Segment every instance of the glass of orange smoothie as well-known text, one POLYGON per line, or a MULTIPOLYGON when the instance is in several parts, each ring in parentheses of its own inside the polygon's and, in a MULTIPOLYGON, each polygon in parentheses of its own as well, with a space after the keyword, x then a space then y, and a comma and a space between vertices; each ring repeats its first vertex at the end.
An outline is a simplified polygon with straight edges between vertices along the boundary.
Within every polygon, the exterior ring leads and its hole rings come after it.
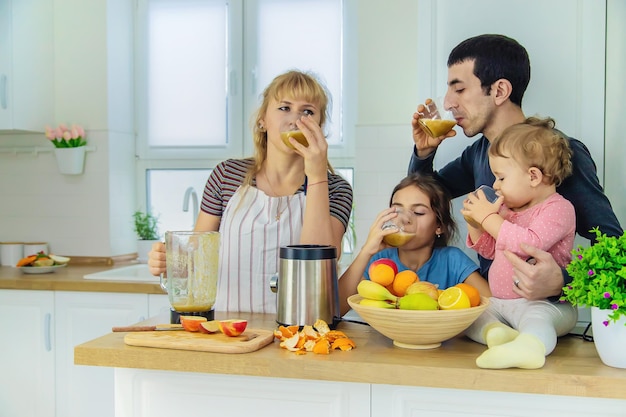
POLYGON ((456 125, 456 121, 452 112, 448 110, 445 110, 443 97, 439 97, 434 100, 432 99, 427 99, 424 104, 425 109, 423 113, 420 113, 420 117, 418 120, 421 128, 430 136, 434 138, 442 136, 448 133, 456 125))
POLYGON ((388 245, 398 247, 405 245, 408 242, 416 235, 416 224, 413 213, 406 211, 398 207, 396 209, 397 217, 394 218, 385 222, 382 227, 383 230, 393 229, 397 230, 394 233, 384 236, 383 241, 388 245))

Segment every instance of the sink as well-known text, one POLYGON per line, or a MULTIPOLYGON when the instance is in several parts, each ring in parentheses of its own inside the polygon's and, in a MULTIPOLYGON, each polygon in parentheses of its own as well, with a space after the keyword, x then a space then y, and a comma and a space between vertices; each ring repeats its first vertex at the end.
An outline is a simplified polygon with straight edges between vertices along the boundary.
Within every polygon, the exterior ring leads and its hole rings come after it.
POLYGON ((140 264, 112 269, 95 273, 84 275, 84 279, 100 280, 121 281, 150 282, 158 283, 161 279, 157 276, 153 276, 149 271, 147 264, 140 264))

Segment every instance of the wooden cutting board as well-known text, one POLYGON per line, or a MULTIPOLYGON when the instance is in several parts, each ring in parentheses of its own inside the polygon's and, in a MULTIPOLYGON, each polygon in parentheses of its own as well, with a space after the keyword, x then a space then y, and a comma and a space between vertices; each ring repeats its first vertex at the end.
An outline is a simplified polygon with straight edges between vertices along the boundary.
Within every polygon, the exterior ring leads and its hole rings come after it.
POLYGON ((229 337, 221 333, 207 334, 184 331, 155 331, 133 332, 129 333, 124 336, 124 340, 125 344, 133 346, 150 347, 170 349, 201 351, 223 353, 246 353, 255 351, 269 344, 273 341, 274 336, 272 331, 260 329, 246 329, 241 335, 234 337, 229 337))

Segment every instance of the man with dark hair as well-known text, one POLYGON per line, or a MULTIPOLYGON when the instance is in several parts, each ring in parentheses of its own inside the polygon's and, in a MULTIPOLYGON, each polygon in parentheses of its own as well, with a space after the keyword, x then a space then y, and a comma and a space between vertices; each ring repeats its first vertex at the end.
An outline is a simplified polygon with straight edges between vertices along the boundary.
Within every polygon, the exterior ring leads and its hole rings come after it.
MULTIPOLYGON (((437 147, 446 139, 457 134, 454 130, 444 136, 433 138, 429 136, 419 127, 418 120, 423 109, 421 104, 412 119, 412 133, 415 146, 410 160, 408 172, 434 173, 435 177, 456 197, 470 193, 481 185, 492 185, 495 179, 490 169, 487 152, 491 141, 509 126, 523 122, 526 118, 521 107, 523 96, 530 79, 530 61, 525 48, 516 41, 503 35, 486 34, 470 38, 462 42, 453 49, 448 58, 448 88, 445 98, 445 107, 453 112, 457 123, 468 137, 483 135, 465 149, 459 157, 450 162, 437 172, 433 172, 433 162, 437 147)), ((585 145, 576 139, 568 138, 573 154, 572 158, 573 172, 556 190, 574 205, 576 213, 576 230, 578 234, 595 242, 595 236, 589 232, 594 227, 599 227, 602 232, 610 236, 620 236, 623 231, 599 182, 595 163, 585 145)), ((571 280, 566 271, 561 270, 549 253, 522 243, 522 249, 533 262, 527 262, 508 252, 507 257, 514 267, 515 275, 511 281, 514 291, 522 297, 533 300, 559 296, 563 286, 571 280)), ((480 257, 481 273, 486 279, 491 261, 480 257)))

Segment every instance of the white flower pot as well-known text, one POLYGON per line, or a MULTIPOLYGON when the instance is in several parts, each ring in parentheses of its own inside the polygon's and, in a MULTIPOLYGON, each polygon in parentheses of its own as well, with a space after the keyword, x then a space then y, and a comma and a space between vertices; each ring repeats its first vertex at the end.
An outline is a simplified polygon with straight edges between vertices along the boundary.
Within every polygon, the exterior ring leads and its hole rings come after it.
POLYGON ((611 310, 603 310, 596 307, 591 307, 591 314, 594 343, 601 360, 605 365, 618 368, 626 368, 626 355, 625 351, 626 343, 626 316, 615 322, 609 322, 609 326, 605 326, 603 322, 607 321, 611 310))
POLYGON ((54 149, 58 167, 60 172, 67 175, 75 175, 82 174, 84 166, 86 146, 80 146, 80 147, 70 148, 56 148, 54 149))

